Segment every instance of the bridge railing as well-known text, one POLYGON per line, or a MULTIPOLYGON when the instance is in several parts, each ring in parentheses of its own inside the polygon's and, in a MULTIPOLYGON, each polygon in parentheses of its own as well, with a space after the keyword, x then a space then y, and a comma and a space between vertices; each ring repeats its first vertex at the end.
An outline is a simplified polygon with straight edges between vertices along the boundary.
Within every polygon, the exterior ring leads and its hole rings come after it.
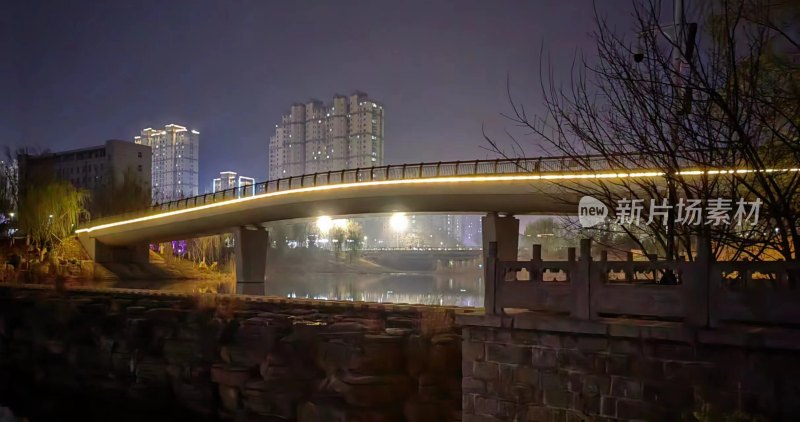
POLYGON ((800 319, 800 263, 794 261, 750 262, 715 262, 707 249, 700 249, 693 262, 634 261, 630 253, 625 261, 608 261, 607 253, 601 252, 599 260, 592 260, 589 240, 583 240, 577 260, 574 247, 569 249, 567 261, 542 261, 540 247, 534 247, 531 261, 498 261, 496 244, 491 244, 487 256, 487 275, 484 307, 487 314, 501 314, 510 308, 562 314, 575 318, 589 320, 607 317, 623 317, 637 319, 681 321, 688 325, 700 327, 715 327, 725 323, 739 323, 759 325, 796 325, 800 319))
POLYGON ((638 167, 636 156, 632 156, 610 159, 599 156, 587 156, 580 159, 565 157, 550 157, 442 162, 393 165, 322 172, 265 181, 254 184, 157 204, 141 210, 83 221, 81 225, 96 225, 154 214, 191 208, 199 206, 236 200, 252 196, 296 189, 354 183, 444 177, 475 176, 481 175, 545 173, 618 170, 638 167))

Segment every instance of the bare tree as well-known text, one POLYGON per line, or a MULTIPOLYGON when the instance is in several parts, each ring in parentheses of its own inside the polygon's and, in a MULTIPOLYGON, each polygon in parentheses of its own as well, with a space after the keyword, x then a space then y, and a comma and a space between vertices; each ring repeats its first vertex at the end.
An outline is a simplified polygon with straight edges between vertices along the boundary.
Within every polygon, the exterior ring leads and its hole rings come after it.
MULTIPOLYGON (((613 169, 646 169, 662 176, 597 180, 592 183, 562 183, 563 189, 582 195, 590 195, 613 207, 622 199, 643 199, 642 221, 652 221, 651 225, 604 224, 594 231, 621 231, 643 250, 671 259, 684 254, 691 260, 697 235, 711 240, 717 255, 726 255, 729 259, 777 257, 794 260, 800 250, 800 196, 796 195, 800 185, 800 75, 798 53, 800 4, 762 0, 718 0, 704 3, 693 13, 697 26, 681 21, 666 26, 660 2, 633 3, 634 31, 617 31, 596 12, 596 62, 579 61, 566 86, 558 85, 551 71, 540 71, 545 115, 528 116, 522 103, 516 101, 508 90, 513 112, 507 118, 530 131, 542 148, 568 157, 579 167, 591 172, 599 157, 613 169), (759 204, 760 218, 747 224, 704 224, 681 224, 679 201, 702 200, 703 212, 708 211, 708 199, 732 199, 728 220, 733 220, 737 199, 759 204), (656 205, 671 204, 669 213, 650 213, 650 199, 656 205)), ((485 135, 492 149, 503 154, 498 141, 485 135)), ((525 141, 511 137, 516 146, 525 141)))

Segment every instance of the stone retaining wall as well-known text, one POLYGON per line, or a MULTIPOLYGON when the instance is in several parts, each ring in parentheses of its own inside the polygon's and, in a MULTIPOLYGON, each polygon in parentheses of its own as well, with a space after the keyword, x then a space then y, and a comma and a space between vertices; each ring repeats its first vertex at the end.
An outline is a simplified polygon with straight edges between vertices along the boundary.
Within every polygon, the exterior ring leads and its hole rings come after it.
POLYGON ((510 317, 476 315, 459 315, 456 321, 463 325, 462 343, 463 407, 465 421, 709 421, 796 420, 800 412, 800 338, 795 330, 737 327, 715 330, 689 330, 679 324, 642 321, 590 322, 530 315, 510 317))
POLYGON ((460 336, 453 326, 453 309, 368 304, 235 298, 231 296, 198 296, 79 290, 59 293, 51 289, 0 287, 0 405, 11 405, 19 415, 37 420, 78 418, 113 420, 159 420, 206 419, 332 421, 448 421, 461 419, 460 336))

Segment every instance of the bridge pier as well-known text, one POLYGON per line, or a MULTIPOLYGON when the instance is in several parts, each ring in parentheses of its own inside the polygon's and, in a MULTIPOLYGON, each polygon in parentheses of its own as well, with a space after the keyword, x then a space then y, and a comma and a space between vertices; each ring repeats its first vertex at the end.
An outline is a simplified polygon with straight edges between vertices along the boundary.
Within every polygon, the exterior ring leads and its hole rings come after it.
POLYGON ((265 295, 267 255, 269 247, 269 233, 263 227, 237 227, 233 230, 236 272, 236 294, 259 295, 265 295))
POLYGON ((139 245, 114 246, 105 244, 93 238, 78 236, 79 241, 87 253, 94 262, 102 264, 111 263, 149 263, 149 248, 147 244, 139 245))
POLYGON ((485 261, 489 248, 489 242, 497 242, 497 257, 501 260, 517 260, 518 256, 519 228, 519 220, 512 215, 501 216, 494 212, 482 217, 482 234, 484 257, 485 261))
POLYGON ((519 229, 519 220, 512 215, 500 216, 496 211, 482 218, 482 234, 484 281, 485 289, 484 304, 493 304, 484 310, 486 314, 495 314, 498 310, 494 309, 496 287, 495 260, 507 260, 516 261, 518 257, 519 229), (490 243, 497 245, 494 257, 490 257, 490 243))

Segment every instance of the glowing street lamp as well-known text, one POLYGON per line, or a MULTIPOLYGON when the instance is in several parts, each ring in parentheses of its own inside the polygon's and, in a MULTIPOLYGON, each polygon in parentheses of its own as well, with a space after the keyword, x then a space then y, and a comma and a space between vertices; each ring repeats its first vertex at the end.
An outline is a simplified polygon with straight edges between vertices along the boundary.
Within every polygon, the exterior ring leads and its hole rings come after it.
POLYGON ((320 216, 317 220, 316 224, 321 234, 327 234, 330 230, 334 228, 345 229, 347 226, 347 219, 333 219, 329 216, 320 216))
POLYGON ((408 227, 409 223, 408 217, 403 213, 394 213, 390 218, 389 224, 392 230, 398 233, 402 233, 406 231, 408 227))
POLYGON ((404 213, 394 213, 390 218, 389 223, 390 227, 395 233, 395 238, 396 242, 395 247, 400 248, 400 235, 405 232, 408 228, 409 223, 408 218, 404 213))
POLYGON ((317 220, 316 224, 318 229, 320 230, 321 234, 325 234, 328 233, 333 226, 333 220, 328 216, 322 216, 317 219, 317 220))

